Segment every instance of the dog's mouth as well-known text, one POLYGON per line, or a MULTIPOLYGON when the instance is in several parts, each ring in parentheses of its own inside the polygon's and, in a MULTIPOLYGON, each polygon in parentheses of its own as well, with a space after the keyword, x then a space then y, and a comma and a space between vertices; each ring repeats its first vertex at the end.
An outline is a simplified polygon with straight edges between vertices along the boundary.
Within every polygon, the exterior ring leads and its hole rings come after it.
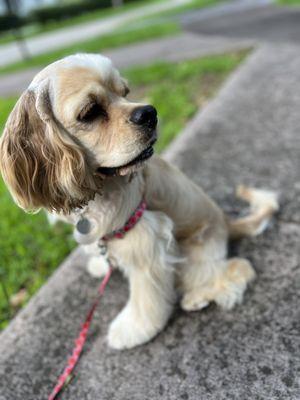
POLYGON ((97 170, 98 173, 107 176, 123 175, 127 175, 129 172, 133 172, 134 171, 147 160, 153 155, 154 151, 153 146, 156 142, 156 138, 154 138, 146 148, 137 156, 132 160, 126 164, 116 167, 98 167, 97 170))

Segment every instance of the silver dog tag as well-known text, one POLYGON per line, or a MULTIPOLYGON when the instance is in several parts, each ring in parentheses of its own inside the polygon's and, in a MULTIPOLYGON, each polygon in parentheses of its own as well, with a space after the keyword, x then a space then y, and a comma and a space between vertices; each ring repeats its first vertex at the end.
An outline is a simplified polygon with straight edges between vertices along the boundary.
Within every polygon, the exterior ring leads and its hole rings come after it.
POLYGON ((74 232, 74 237, 75 239, 78 243, 83 245, 90 244, 96 241, 98 237, 98 225, 95 219, 89 219, 85 217, 81 217, 83 218, 80 218, 75 227, 74 232))
POLYGON ((91 229, 91 225, 90 221, 86 218, 82 218, 77 222, 76 226, 76 230, 81 234, 83 234, 85 235, 90 233, 91 229))

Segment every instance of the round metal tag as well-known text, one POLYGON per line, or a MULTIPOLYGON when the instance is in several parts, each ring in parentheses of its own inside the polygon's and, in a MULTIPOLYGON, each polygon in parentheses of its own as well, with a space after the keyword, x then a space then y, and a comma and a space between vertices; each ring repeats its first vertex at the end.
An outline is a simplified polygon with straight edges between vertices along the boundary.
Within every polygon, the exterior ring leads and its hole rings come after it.
POLYGON ((77 223, 74 230, 74 237, 76 241, 80 244, 84 245, 93 243, 94 242, 98 239, 98 224, 96 220, 92 218, 91 219, 85 218, 87 217, 82 217, 77 223))
POLYGON ((90 221, 86 218, 82 218, 77 222, 76 227, 77 231, 81 234, 86 234, 90 233, 91 229, 91 225, 90 221))

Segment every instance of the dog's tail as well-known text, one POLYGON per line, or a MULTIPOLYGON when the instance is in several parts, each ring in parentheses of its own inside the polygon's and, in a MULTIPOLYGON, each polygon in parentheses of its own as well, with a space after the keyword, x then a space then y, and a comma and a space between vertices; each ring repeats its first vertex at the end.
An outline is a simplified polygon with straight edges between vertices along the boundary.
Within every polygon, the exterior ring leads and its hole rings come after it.
POLYGON ((237 188, 236 195, 241 199, 247 201, 250 205, 250 211, 249 215, 233 220, 229 220, 228 225, 230 238, 235 239, 247 236, 256 236, 263 232, 266 228, 272 216, 279 208, 278 196, 274 192, 252 188, 244 186, 240 186, 237 188))

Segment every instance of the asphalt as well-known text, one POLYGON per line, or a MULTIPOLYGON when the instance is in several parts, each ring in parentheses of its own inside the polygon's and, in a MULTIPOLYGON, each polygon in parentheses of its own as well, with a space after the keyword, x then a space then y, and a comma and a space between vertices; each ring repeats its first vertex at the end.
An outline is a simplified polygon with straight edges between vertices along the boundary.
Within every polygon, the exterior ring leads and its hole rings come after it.
POLYGON ((256 6, 245 8, 239 7, 227 13, 209 18, 202 18, 200 13, 198 17, 196 12, 193 14, 189 13, 181 18, 181 22, 184 28, 188 31, 199 34, 219 37, 252 39, 260 42, 285 43, 293 42, 296 44, 300 42, 300 7, 284 7, 276 5, 267 5, 265 6, 256 6))
MULTIPOLYGON (((184 170, 195 182, 199 184, 230 214, 245 211, 245 205, 235 201, 233 189, 236 184, 243 183, 277 190, 281 196, 281 211, 263 236, 231 244, 230 253, 249 258, 257 271, 257 279, 247 292, 243 304, 228 313, 212 306, 201 312, 187 313, 177 310, 165 330, 149 344, 129 351, 119 352, 108 349, 105 337, 109 321, 117 314, 126 301, 128 285, 118 273, 113 277, 93 323, 92 332, 74 378, 66 389, 63 398, 73 400, 83 399, 148 400, 167 399, 200 400, 281 399, 298 400, 300 396, 300 213, 299 209, 300 189, 300 147, 299 136, 300 114, 300 46, 290 44, 267 44, 254 51, 245 62, 229 79, 213 101, 189 124, 184 132, 173 143, 164 156, 184 170)), ((55 273, 26 307, 0 336, 0 400, 33 400, 46 398, 69 353, 79 325, 95 294, 97 282, 84 271, 85 258, 78 248, 55 273)))

